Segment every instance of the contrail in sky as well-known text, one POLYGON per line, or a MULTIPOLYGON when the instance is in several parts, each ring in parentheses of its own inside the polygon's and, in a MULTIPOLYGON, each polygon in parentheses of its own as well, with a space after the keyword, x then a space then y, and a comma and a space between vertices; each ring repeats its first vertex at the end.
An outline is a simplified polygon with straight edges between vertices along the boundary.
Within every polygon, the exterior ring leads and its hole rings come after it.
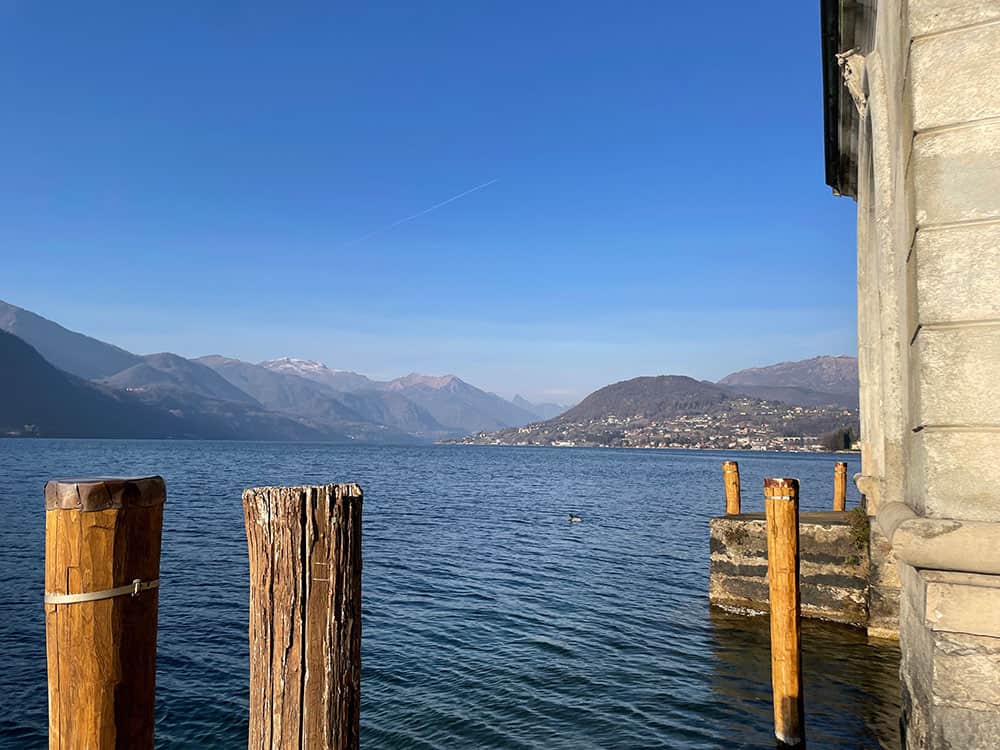
POLYGON ((497 178, 489 181, 464 191, 419 212, 398 220, 387 225, 346 243, 340 247, 345 247, 357 244, 377 235, 390 230, 398 226, 416 219, 432 212, 461 198, 483 189, 497 182, 497 178))

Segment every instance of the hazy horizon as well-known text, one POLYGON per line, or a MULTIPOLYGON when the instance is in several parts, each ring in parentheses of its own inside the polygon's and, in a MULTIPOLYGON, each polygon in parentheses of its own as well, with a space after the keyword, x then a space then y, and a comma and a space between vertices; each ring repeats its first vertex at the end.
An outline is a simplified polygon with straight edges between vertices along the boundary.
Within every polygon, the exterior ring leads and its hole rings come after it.
MULTIPOLYGON (((74 332, 96 338, 143 356, 167 352, 180 355, 193 360, 203 357, 216 356, 257 364, 279 359, 288 358, 318 362, 334 370, 355 372, 377 381, 388 381, 414 374, 426 376, 455 376, 473 385, 511 400, 516 396, 520 396, 534 403, 554 402, 567 406, 577 403, 592 392, 604 386, 617 382, 643 376, 672 375, 686 375, 701 380, 716 382, 726 375, 739 370, 776 364, 790 360, 778 359, 736 367, 716 377, 705 377, 689 372, 639 372, 597 384, 580 394, 564 389, 554 389, 548 392, 533 393, 529 391, 519 391, 502 388, 494 388, 470 378, 457 370, 443 370, 439 372, 408 370, 392 373, 378 373, 342 367, 330 362, 303 357, 293 353, 255 359, 223 351, 212 351, 199 354, 192 354, 164 349, 148 350, 131 349, 118 342, 95 337, 87 331, 77 329, 64 321, 54 320, 36 310, 27 310, 74 332)), ((823 352, 811 356, 857 356, 853 353, 823 352)), ((25 308, 5 299, 0 299, 0 303, 12 304, 16 307, 25 308)), ((813 357, 802 357, 807 360, 813 357)))
POLYGON ((788 2, 769 15, 742 3, 707 6, 573 4, 519 8, 500 3, 446 8, 304 5, 288 10, 248 6, 94 7, 57 13, 25 3, 0 10, 8 38, 0 71, 10 112, 0 140, 3 272, 0 297, 68 327, 137 352, 171 351, 189 358, 217 352, 253 362, 291 355, 378 377, 452 373, 486 390, 536 401, 574 402, 601 385, 645 374, 684 374, 713 381, 737 369, 856 350, 855 205, 833 198, 824 183, 819 7, 788 2), (778 37, 784 56, 805 63, 769 69, 758 40, 778 37))

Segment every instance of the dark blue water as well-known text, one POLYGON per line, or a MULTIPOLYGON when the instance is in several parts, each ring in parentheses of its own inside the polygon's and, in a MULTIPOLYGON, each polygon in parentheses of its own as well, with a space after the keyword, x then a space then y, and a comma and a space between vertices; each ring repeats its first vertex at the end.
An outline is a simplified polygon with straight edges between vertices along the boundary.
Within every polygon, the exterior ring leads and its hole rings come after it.
MULTIPOLYGON (((835 455, 473 447, 356 447, 253 443, 0 440, 0 696, 0 747, 45 747, 47 723, 43 593, 44 480, 60 476, 161 473, 167 481, 161 576, 157 724, 158 748, 245 748, 247 717, 247 561, 240 495, 248 485, 357 481, 365 488, 362 745, 372 748, 773 748, 767 621, 711 613, 707 601, 708 517, 724 510, 720 461, 729 456, 741 461, 745 510, 762 510, 761 481, 765 475, 801 478, 804 510, 829 508, 835 455), (570 511, 586 519, 579 525, 566 522, 570 511)), ((812 748, 896 748, 898 651, 868 644, 862 632, 807 622, 804 632, 807 728, 812 748)))

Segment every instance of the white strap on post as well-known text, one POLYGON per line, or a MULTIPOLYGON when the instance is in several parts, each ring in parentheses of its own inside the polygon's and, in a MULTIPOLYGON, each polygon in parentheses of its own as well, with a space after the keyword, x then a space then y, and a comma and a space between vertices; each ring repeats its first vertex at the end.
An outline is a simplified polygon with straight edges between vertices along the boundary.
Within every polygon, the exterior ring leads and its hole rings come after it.
POLYGON ((64 594, 45 592, 44 603, 58 605, 79 603, 106 599, 129 595, 134 597, 143 591, 159 588, 159 579, 144 582, 139 579, 134 579, 132 583, 106 590, 73 594, 64 594))

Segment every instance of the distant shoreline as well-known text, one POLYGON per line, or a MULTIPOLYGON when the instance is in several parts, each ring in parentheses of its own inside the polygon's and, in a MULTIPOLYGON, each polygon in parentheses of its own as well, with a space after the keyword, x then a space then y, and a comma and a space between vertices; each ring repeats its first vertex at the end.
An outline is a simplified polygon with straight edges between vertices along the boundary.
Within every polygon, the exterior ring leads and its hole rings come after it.
POLYGON ((319 445, 369 447, 434 447, 438 446, 463 447, 536 448, 559 449, 598 449, 659 451, 720 452, 743 453, 779 453, 847 455, 861 455, 861 450, 840 450, 836 451, 797 449, 705 447, 672 446, 668 447, 648 446, 572 445, 513 444, 491 443, 470 443, 447 441, 417 441, 406 443, 350 441, 300 440, 263 440, 223 438, 173 437, 133 437, 8 435, 0 435, 0 439, 25 441, 44 440, 100 440, 128 442, 144 441, 185 443, 189 442, 282 444, 290 446, 303 445, 319 445))
POLYGON ((441 445, 467 447, 534 448, 569 449, 609 449, 620 450, 689 451, 693 452, 700 451, 755 453, 791 453, 814 454, 861 454, 860 449, 840 450, 836 451, 801 449, 748 448, 671 446, 666 447, 654 446, 583 445, 520 444, 506 443, 473 443, 453 441, 436 441, 434 445, 441 445))

